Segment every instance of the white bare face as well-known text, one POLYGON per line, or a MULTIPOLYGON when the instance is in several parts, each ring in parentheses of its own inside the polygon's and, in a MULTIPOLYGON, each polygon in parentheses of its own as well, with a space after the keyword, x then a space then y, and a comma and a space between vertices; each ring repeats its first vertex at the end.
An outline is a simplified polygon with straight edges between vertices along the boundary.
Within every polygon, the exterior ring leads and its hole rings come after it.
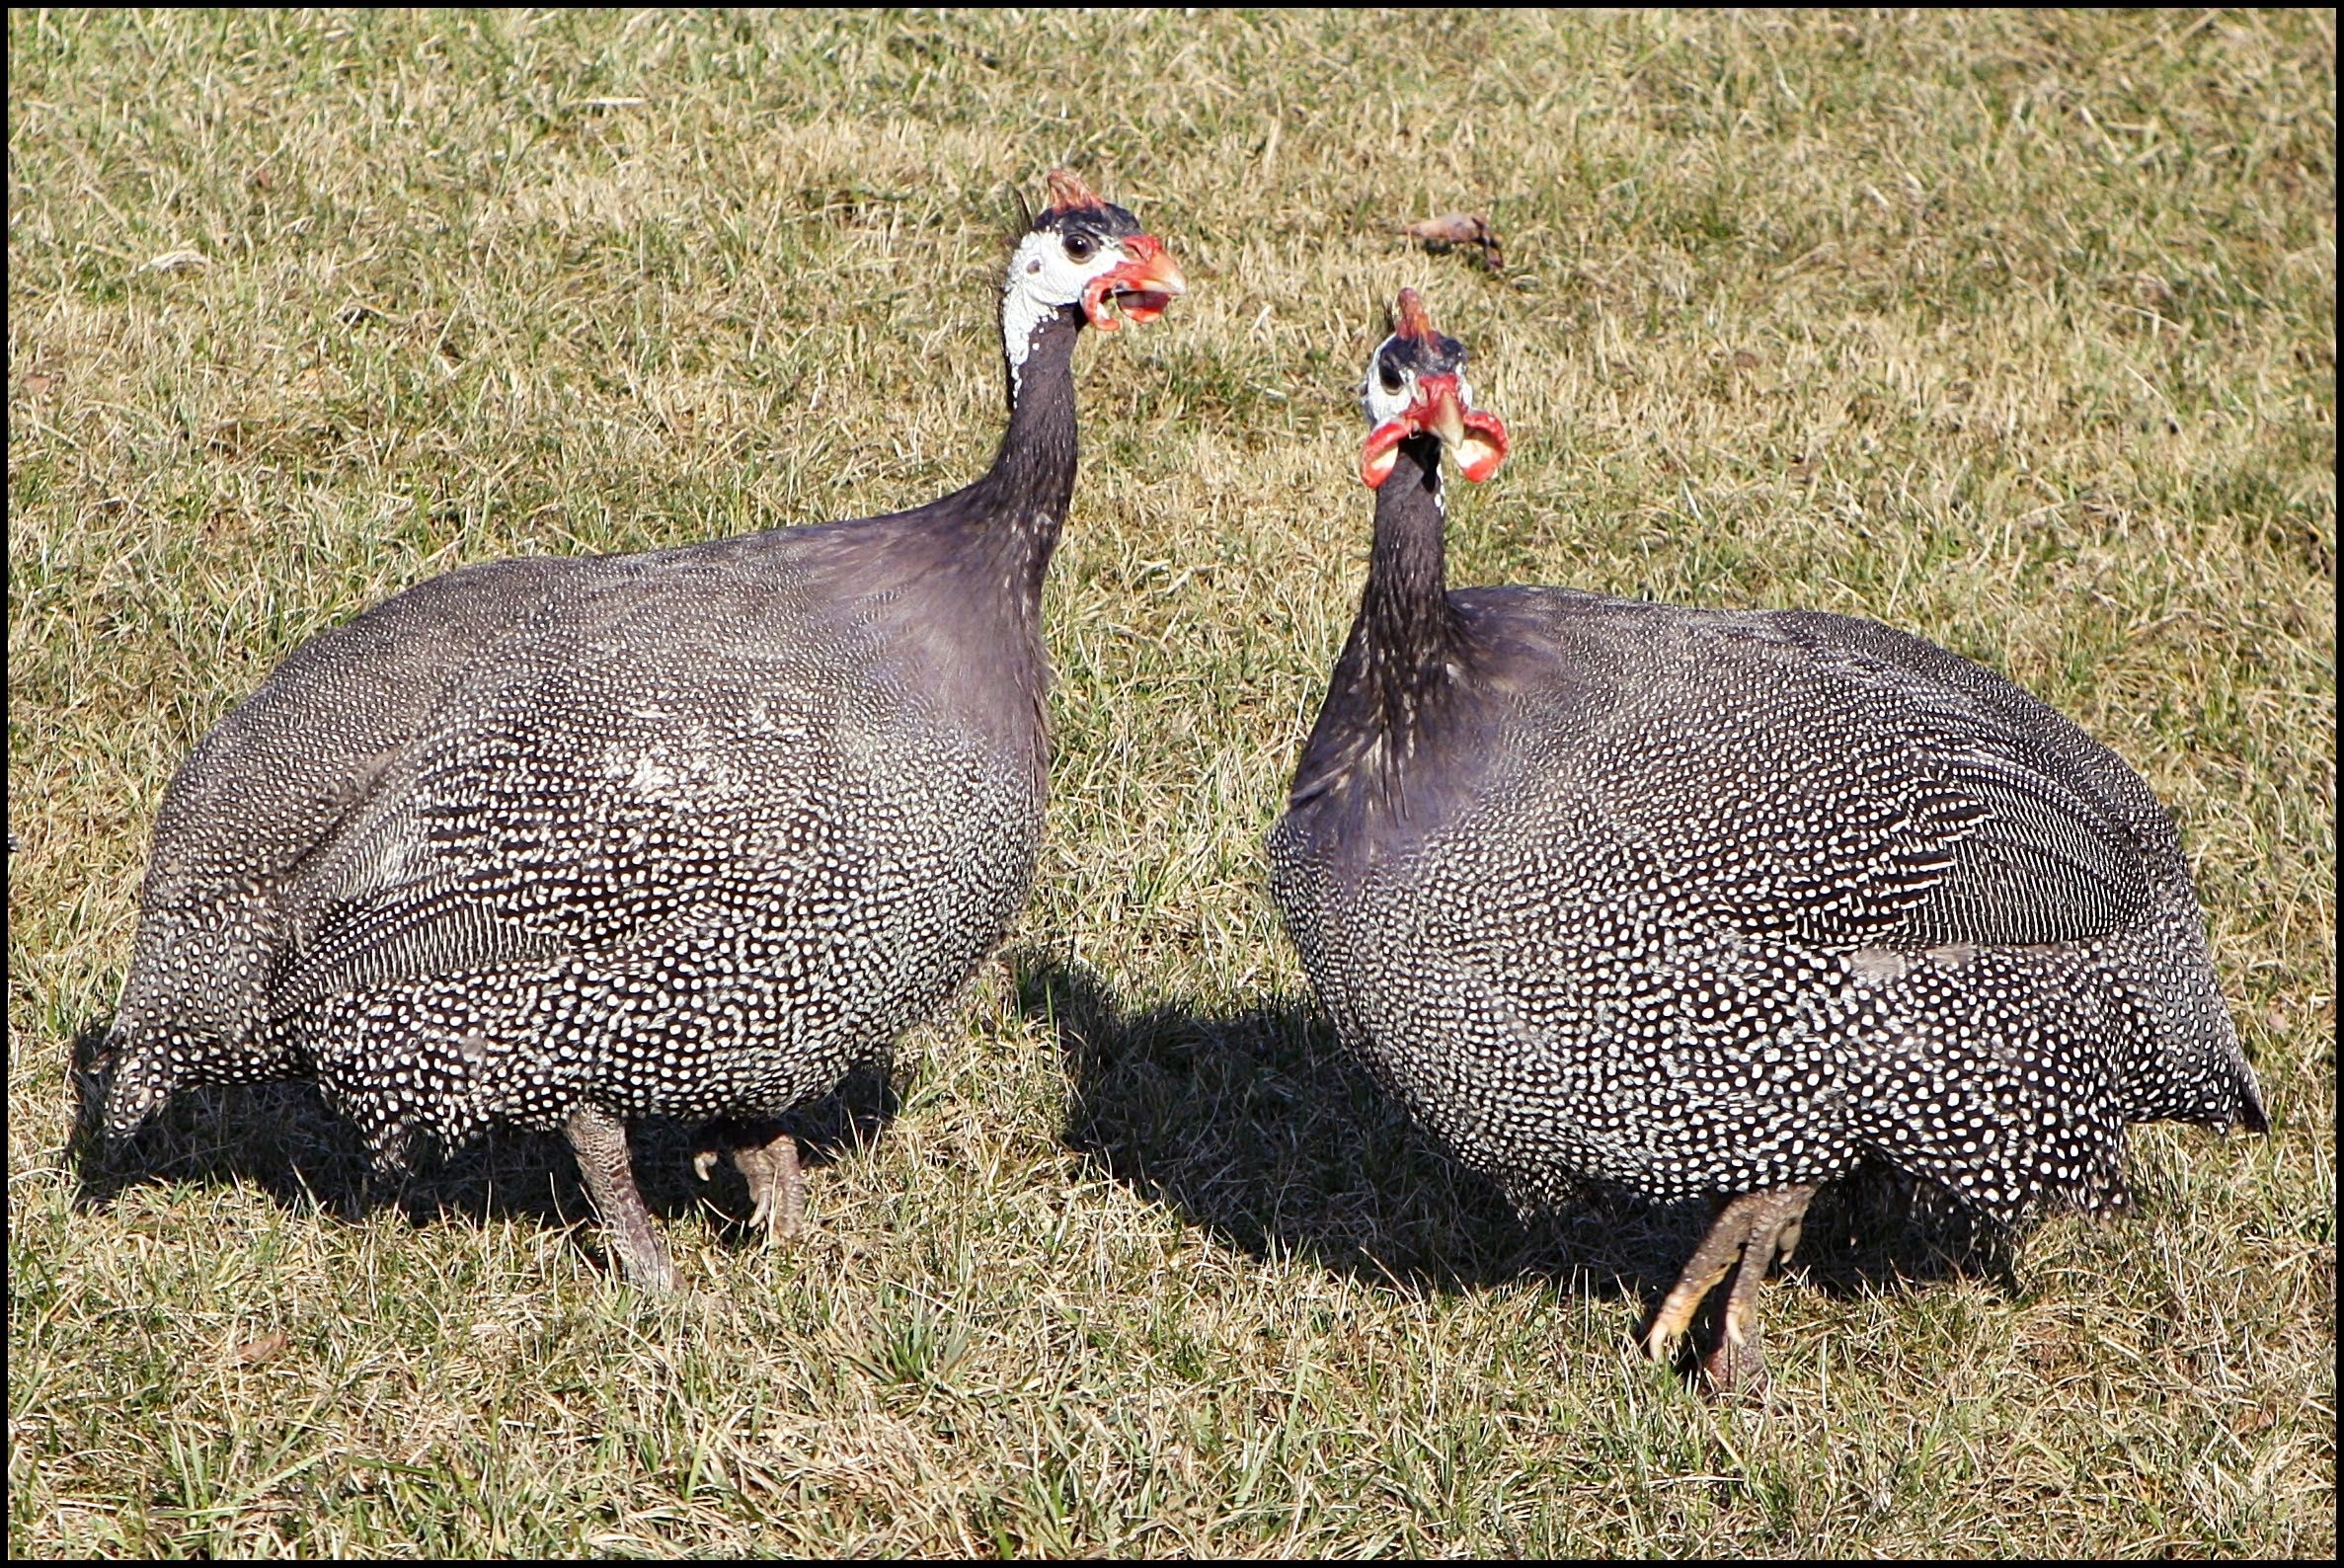
MULTIPOLYGON (((1397 337, 1387 337, 1371 356, 1363 387, 1364 408, 1370 427, 1377 427, 1401 417, 1417 402, 1420 376, 1417 370, 1406 363, 1404 352, 1395 352, 1397 337)), ((1472 407, 1472 394, 1461 370, 1453 372, 1460 406, 1472 407)))
POLYGON ((1004 340, 1013 377, 1018 375, 1030 352, 1034 332, 1059 307, 1080 304, 1088 283, 1132 260, 1122 245, 1112 238, 1077 230, 1066 234, 1044 228, 1027 234, 1017 246, 1004 280, 1003 321, 1004 340))

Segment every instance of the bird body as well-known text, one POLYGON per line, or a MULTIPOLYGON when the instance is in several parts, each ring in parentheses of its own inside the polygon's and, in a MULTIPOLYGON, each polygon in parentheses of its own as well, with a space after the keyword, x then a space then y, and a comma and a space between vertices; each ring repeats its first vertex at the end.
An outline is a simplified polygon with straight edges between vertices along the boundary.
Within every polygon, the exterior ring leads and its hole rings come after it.
MULTIPOLYGON (((1133 220, 1061 173, 1004 286, 1011 421, 992 468, 973 485, 911 511, 629 555, 510 560, 463 569, 416 587, 303 646, 200 743, 168 791, 159 819, 131 970, 112 1033, 107 1127, 124 1137, 188 1083, 313 1075, 385 1169, 404 1168, 419 1135, 451 1148, 500 1124, 593 1133, 596 1198, 639 1213, 616 1125, 643 1115, 767 1119, 819 1095, 948 997, 1001 938, 1025 898, 1039 845, 1045 786, 1043 577, 1070 500, 1075 460, 1071 346, 1118 293, 1134 319, 1149 319, 1181 285, 1177 270, 1133 220)), ((668 1266, 646 1221, 616 1236, 630 1274, 664 1284, 668 1266)))
POLYGON ((2006 1217, 2054 1195, 2092 1208, 2118 1197, 2123 1125, 2173 1115, 2227 1126, 2252 1091, 2212 980, 2195 902, 2170 821, 2128 768, 2062 718, 1984 668, 1871 621, 1807 612, 1706 612, 1554 589, 1509 588, 1452 594, 1472 641, 1504 652, 1449 660, 1460 687, 1375 762, 1294 809, 1272 841, 1281 905, 1320 991, 1352 1037, 1450 1138, 1529 1202, 1560 1203, 1571 1179, 1604 1179, 1662 1200, 1832 1179, 1878 1153, 2006 1217))
MULTIPOLYGON (((780 1111, 826 1090, 860 1058, 939 1003, 1003 934, 1029 884, 1043 802, 1040 648, 1031 626, 1002 625, 951 568, 880 573, 833 535, 783 533, 734 551, 513 562, 436 580, 311 643, 207 741, 167 802, 147 900, 150 931, 188 954, 158 911, 219 909, 237 895, 259 917, 222 939, 266 971, 261 1044, 320 1083, 394 1167, 418 1131, 455 1147, 496 1123, 556 1128, 581 1094, 627 1116, 780 1111), (342 808, 297 859, 240 888, 203 872, 232 860, 254 817, 220 796, 238 780, 290 778, 295 806, 342 808), (999 679, 971 679, 983 649, 999 679), (444 610, 449 642, 423 640, 444 610), (419 647, 457 655, 419 666, 419 647)), ((189 992, 234 964, 182 965, 189 992)), ((192 995, 172 995, 162 1012, 190 1017, 192 995)), ((135 1023, 148 996, 134 990, 122 1012, 135 1023)))
MULTIPOLYGON (((1445 588, 1440 449, 1471 435, 1454 341, 1437 337, 1407 294, 1398 331, 1378 352, 1382 409, 1371 373, 1368 477, 1377 487, 1375 545, 1361 608, 1270 845, 1273 893, 1313 982, 1345 1041, 1413 1112, 1526 1208, 1560 1205, 1586 1180, 1664 1200, 1804 1192, 1878 1157, 2005 1219, 2060 1202, 2093 1210, 2121 1200, 2125 1125, 2163 1117, 2261 1130, 2264 1112, 2216 983, 2193 887, 2170 818, 2131 768, 2061 716, 1993 671, 1871 620, 1806 611, 1717 612, 1543 588, 1445 588)), ((1766 1234, 1748 1237, 1757 1277, 1794 1242, 1803 1196, 1768 1208, 1766 1234)), ((1689 1273, 1655 1330, 1667 1350, 1707 1288, 1689 1273)), ((1486 474, 1505 439, 1492 420, 1480 436, 1486 474)))

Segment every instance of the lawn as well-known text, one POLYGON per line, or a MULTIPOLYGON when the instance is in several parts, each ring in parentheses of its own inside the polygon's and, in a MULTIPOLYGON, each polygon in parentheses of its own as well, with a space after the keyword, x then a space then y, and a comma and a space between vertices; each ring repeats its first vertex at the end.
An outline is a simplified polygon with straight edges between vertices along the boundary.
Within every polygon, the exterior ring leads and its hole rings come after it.
POLYGON ((585 1553, 2332 1555, 2335 1548, 2335 39, 2332 14, 1326 15, 11 14, 9 19, 8 1544, 11 1555, 585 1553), (2133 1214, 2050 1221, 2009 1245, 1862 1184, 1821 1202, 1799 1260, 1767 1293, 1768 1395, 1721 1407, 1635 1355, 1631 1337, 1704 1217, 1614 1200, 1525 1222, 1385 1104, 1340 1055, 1268 902, 1262 842, 1354 606, 1369 532, 1357 381, 1402 283, 1473 349, 1475 393, 1514 433, 1507 470, 1450 505, 1451 582, 1544 582, 1719 606, 1809 606, 1875 615, 2003 670, 2126 756, 2176 814, 2272 1137, 2136 1132, 2133 1214), (1016 204, 1058 162, 1133 208, 1185 264, 1191 291, 1163 320, 1080 350, 1086 463, 1048 593, 1054 799, 1037 890, 1003 957, 878 1075, 811 1113, 810 1232, 789 1251, 754 1242, 738 1186, 694 1184, 679 1129, 644 1129, 638 1161, 688 1289, 657 1302, 613 1283, 565 1149, 514 1134, 386 1185, 309 1090, 191 1094, 125 1158, 75 1143, 75 1055, 119 991, 156 804, 191 745, 305 638, 436 572, 513 554, 634 550, 912 505, 975 476, 1000 431, 995 285, 1016 204), (1396 227, 1454 209, 1487 215, 1502 250, 1427 254, 1396 227))

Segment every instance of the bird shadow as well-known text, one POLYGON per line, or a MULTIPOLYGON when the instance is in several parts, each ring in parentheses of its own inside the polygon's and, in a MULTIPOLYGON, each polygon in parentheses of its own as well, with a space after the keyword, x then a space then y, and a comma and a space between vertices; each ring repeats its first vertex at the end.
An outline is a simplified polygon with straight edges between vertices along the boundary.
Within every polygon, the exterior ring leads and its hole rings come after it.
MULTIPOLYGON (((1072 1090, 1062 1139, 1106 1176, 1180 1213, 1223 1243, 1260 1259, 1295 1258, 1413 1294, 1446 1294, 1527 1280, 1655 1308, 1712 1217, 1707 1203, 1659 1204, 1594 1184, 1561 1209, 1526 1216, 1409 1116, 1340 1046, 1321 1012, 1300 999, 1221 1011, 1181 1000, 1128 1009, 1093 969, 1031 953, 1018 964, 1019 1004, 1027 1018, 1055 1034, 1072 1090)), ((1820 1193, 1810 1211, 1795 1275, 1836 1297, 1987 1270, 2010 1277, 2002 1234, 1891 1167, 1870 1165, 1820 1193)))
MULTIPOLYGON (((106 1209, 129 1188, 151 1184, 245 1182, 288 1209, 355 1224, 384 1207, 395 1208, 415 1226, 517 1219, 558 1228, 589 1222, 595 1216, 566 1140, 560 1135, 508 1128, 434 1159, 425 1152, 412 1172, 386 1177, 372 1169, 355 1127, 330 1110, 314 1083, 295 1081, 191 1087, 182 1091, 130 1141, 110 1147, 102 1124, 107 1019, 78 1030, 70 1058, 75 1113, 62 1163, 75 1177, 74 1207, 106 1209)), ((749 1194, 729 1160, 716 1162, 706 1183, 694 1176, 692 1156, 703 1144, 700 1122, 648 1117, 630 1126, 633 1171, 646 1205, 664 1221, 696 1212, 713 1213, 736 1244, 751 1244, 764 1233, 748 1226, 749 1194)), ((886 1063, 856 1069, 827 1097, 776 1120, 799 1139, 802 1165, 818 1169, 873 1142, 896 1116, 900 1102, 886 1063)))
MULTIPOLYGON (((1416 1123, 1342 1050, 1318 1009, 1293 997, 1230 1010, 1182 998, 1138 1009, 1122 1006, 1109 982, 1091 968, 1029 952, 1014 961, 1019 1012, 1054 1038, 1071 1090, 1061 1139, 1106 1176, 1178 1212, 1225 1244, 1262 1259, 1294 1258, 1412 1294, 1450 1294, 1525 1280, 1652 1307, 1699 1239, 1709 1215, 1703 1204, 1661 1205, 1595 1185, 1564 1210, 1526 1217, 1416 1123)), ((76 1176, 75 1208, 106 1208, 135 1185, 245 1182, 289 1209, 354 1224, 387 1205, 416 1226, 519 1219, 560 1228, 591 1220, 593 1212, 561 1137, 509 1129, 392 1179, 373 1172, 357 1132, 303 1081, 185 1089, 128 1144, 111 1147, 102 1133, 105 1019, 77 1032, 71 1058, 76 1113, 63 1162, 76 1176)), ((1885 1166, 1827 1187, 1810 1210, 1797 1269, 1811 1286, 1840 1296, 1992 1268, 2010 1278, 2002 1234, 1885 1166)), ((691 1175, 699 1124, 647 1118, 631 1130, 635 1175, 647 1205, 662 1219, 712 1210, 738 1244, 748 1239, 746 1187, 726 1161, 706 1186, 691 1175)), ((880 1137, 900 1104, 887 1063, 860 1068, 824 1099, 784 1118, 810 1169, 830 1163, 880 1137)))

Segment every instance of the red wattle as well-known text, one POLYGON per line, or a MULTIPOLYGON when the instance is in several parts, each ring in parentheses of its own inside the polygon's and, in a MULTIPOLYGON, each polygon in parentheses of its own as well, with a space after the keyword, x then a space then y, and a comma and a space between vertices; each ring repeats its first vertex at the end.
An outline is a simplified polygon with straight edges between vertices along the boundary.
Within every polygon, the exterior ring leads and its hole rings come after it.
POLYGON ((1396 463, 1399 442, 1414 431, 1403 419, 1384 423, 1371 431, 1363 449, 1360 472, 1364 482, 1371 489, 1377 489, 1389 476, 1396 463))
POLYGON ((1468 481, 1479 483, 1491 477, 1504 462, 1510 449, 1510 440, 1503 423, 1495 416, 1477 411, 1465 411, 1462 418, 1465 432, 1457 451, 1460 472, 1468 481))

